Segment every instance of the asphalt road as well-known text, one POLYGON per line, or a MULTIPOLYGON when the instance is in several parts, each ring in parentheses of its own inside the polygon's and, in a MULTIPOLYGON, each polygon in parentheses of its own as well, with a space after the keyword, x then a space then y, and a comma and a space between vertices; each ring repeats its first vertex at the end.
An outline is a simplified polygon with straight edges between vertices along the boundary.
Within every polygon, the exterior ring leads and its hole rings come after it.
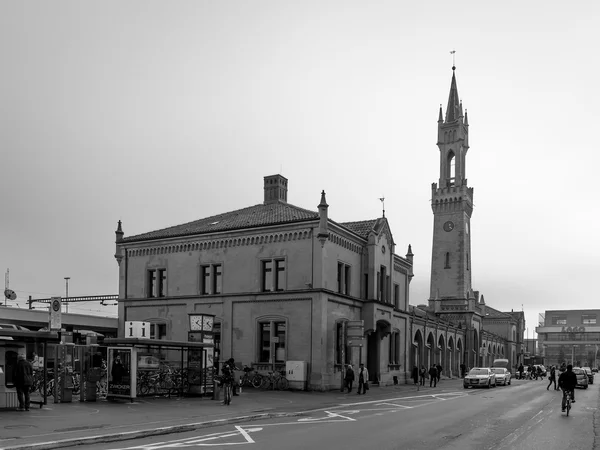
POLYGON ((568 418, 560 409, 561 391, 546 390, 547 381, 514 381, 511 386, 477 390, 439 391, 428 389, 387 399, 371 400, 368 396, 346 395, 339 406, 310 412, 302 416, 229 425, 198 430, 191 432, 107 444, 89 445, 86 449, 138 449, 155 450, 167 448, 229 448, 233 445, 243 445, 258 449, 437 449, 511 450, 516 449, 595 449, 594 415, 599 407, 600 391, 598 384, 591 385, 587 390, 577 389, 575 403, 568 418))

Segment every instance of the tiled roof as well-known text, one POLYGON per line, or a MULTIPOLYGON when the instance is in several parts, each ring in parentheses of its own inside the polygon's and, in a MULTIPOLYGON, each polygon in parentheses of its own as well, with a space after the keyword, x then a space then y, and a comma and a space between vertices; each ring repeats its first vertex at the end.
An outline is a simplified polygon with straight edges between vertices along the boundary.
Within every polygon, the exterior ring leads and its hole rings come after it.
POLYGON ((511 318, 510 314, 504 313, 486 305, 486 312, 489 318, 511 318))
POLYGON ((373 229, 378 219, 372 219, 374 220, 369 220, 353 222, 347 222, 339 224, 351 231, 361 236, 366 238, 373 229))
POLYGON ((287 203, 271 203, 269 204, 261 204, 217 215, 183 224, 124 238, 123 242, 131 242, 183 236, 249 228, 319 219, 319 212, 307 210, 287 203))

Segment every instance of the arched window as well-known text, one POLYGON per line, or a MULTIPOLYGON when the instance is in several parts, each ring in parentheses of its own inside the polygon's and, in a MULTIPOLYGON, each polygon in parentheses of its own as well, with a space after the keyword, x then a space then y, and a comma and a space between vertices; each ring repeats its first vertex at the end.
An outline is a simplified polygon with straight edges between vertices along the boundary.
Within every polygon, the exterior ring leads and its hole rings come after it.
POLYGON ((447 173, 449 184, 449 186, 453 186, 455 185, 456 169, 456 160, 455 155, 453 151, 448 152, 447 163, 447 173))

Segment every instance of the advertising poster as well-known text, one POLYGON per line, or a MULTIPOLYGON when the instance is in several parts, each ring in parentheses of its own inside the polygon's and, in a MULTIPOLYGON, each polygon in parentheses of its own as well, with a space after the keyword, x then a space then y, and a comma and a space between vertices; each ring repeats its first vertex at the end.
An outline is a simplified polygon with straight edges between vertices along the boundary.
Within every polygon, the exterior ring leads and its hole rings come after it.
POLYGON ((122 348, 108 348, 108 391, 107 396, 112 397, 123 397, 130 398, 134 397, 132 387, 132 349, 122 348))

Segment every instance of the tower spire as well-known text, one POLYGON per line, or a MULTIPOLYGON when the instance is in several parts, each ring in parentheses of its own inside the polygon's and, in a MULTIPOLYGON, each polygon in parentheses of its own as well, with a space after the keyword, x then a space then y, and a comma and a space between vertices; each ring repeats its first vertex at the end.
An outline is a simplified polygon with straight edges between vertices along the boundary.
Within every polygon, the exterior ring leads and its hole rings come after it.
POLYGON ((460 102, 458 94, 457 86, 455 74, 455 66, 452 67, 453 72, 450 90, 446 113, 445 120, 446 123, 453 122, 460 117, 460 102))

